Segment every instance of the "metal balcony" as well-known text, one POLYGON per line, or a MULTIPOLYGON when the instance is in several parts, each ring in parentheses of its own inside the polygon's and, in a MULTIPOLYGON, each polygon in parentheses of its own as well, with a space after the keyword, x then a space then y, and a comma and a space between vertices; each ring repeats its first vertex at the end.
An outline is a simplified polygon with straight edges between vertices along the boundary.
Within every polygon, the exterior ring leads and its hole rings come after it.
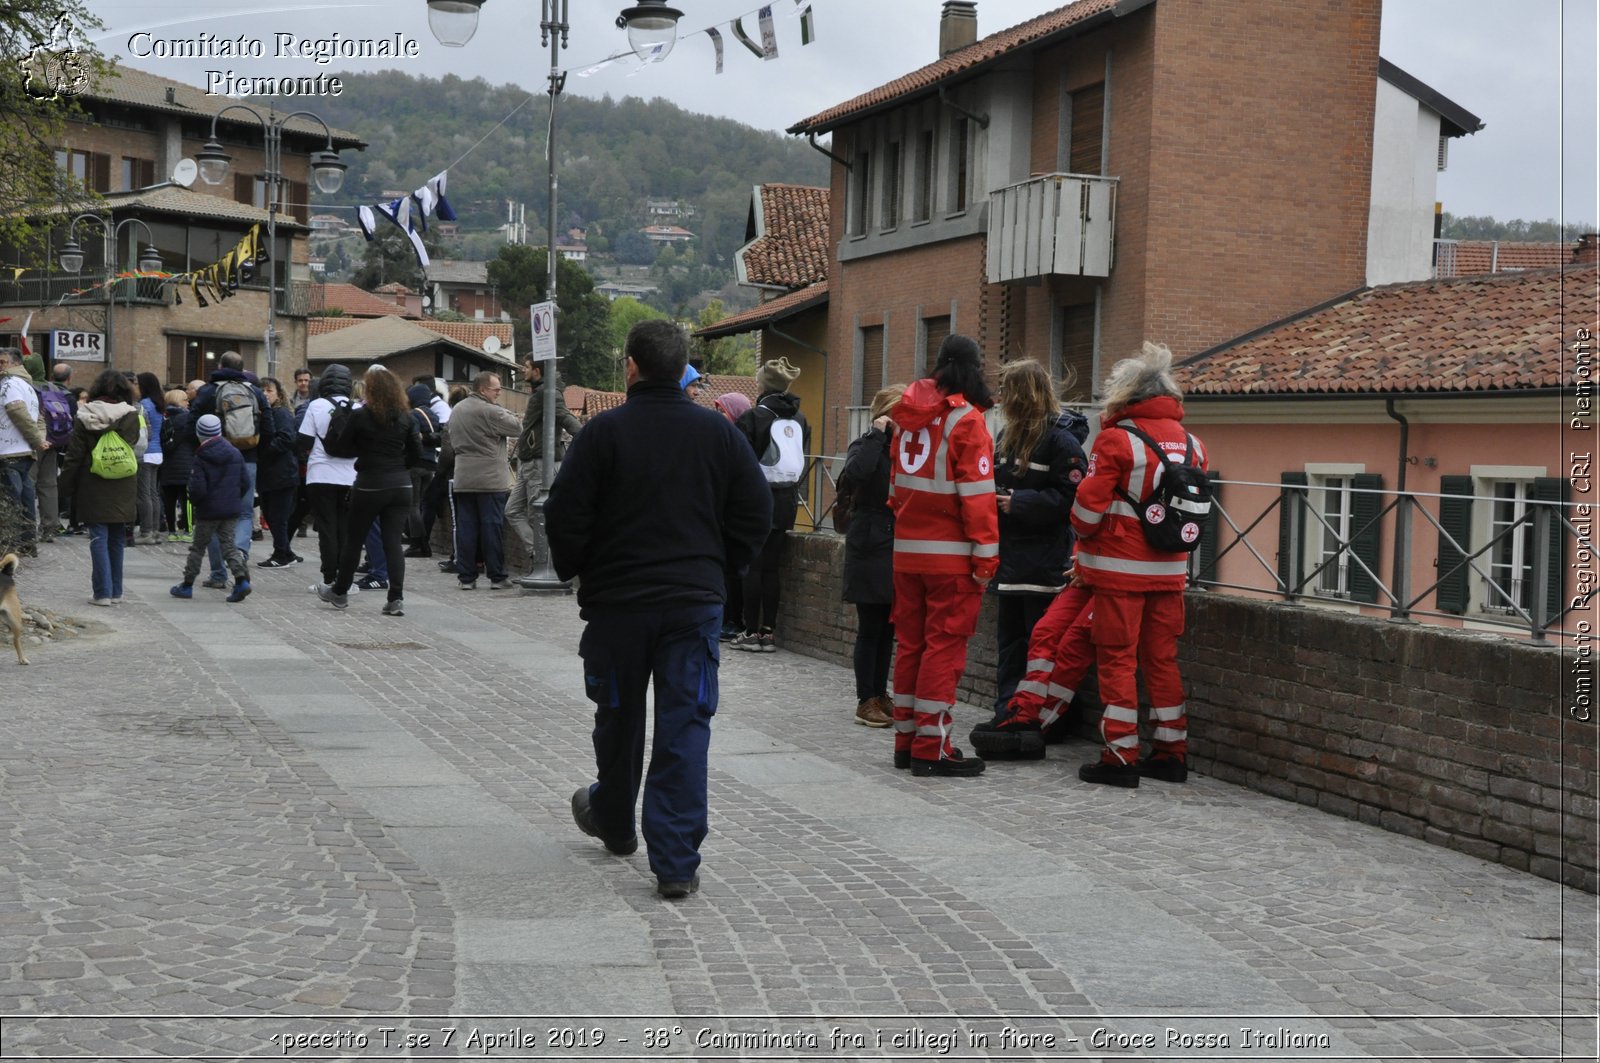
POLYGON ((992 192, 989 216, 987 278, 990 283, 1024 280, 1052 275, 1108 277, 1113 263, 1117 178, 1053 172, 992 192))

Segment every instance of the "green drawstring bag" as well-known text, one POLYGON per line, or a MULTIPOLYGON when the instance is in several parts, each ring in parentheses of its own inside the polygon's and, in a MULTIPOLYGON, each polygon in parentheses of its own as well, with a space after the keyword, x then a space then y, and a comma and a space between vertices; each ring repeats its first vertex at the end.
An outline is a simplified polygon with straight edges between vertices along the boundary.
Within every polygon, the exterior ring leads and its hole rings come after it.
POLYGON ((102 433, 92 452, 90 472, 103 479, 118 480, 135 476, 138 468, 138 463, 133 447, 113 428, 102 433))

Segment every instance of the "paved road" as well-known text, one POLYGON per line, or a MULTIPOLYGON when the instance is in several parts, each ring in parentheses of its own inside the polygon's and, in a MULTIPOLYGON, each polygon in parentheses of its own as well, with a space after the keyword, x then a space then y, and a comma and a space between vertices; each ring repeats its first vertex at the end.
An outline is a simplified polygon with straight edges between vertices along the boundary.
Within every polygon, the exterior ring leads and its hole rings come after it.
POLYGON ((359 595, 339 614, 307 595, 311 566, 259 574, 247 603, 228 607, 213 590, 181 603, 165 593, 182 564, 178 546, 129 551, 126 604, 111 610, 89 608, 87 546, 67 539, 22 570, 27 601, 109 625, 93 636, 34 648, 29 669, 0 657, 0 1056, 105 1059, 152 1057, 822 1058, 1595 1059, 1596 899, 1502 867, 1201 777, 1128 791, 1082 786, 1074 775, 1089 746, 1054 747, 1046 763, 997 766, 979 780, 918 780, 891 769, 889 735, 854 725, 848 670, 795 653, 726 655, 712 751, 712 820, 701 893, 679 904, 658 899, 643 855, 616 859, 572 827, 567 799, 591 770, 573 599, 458 590, 428 562, 414 572, 405 619, 379 617, 380 594, 359 595))

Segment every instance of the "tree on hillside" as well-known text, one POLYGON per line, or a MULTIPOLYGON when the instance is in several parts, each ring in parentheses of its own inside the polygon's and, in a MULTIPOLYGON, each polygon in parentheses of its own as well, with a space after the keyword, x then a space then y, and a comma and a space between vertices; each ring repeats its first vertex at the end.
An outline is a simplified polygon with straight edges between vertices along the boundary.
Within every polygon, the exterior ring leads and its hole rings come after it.
MULTIPOLYGON (((568 383, 601 388, 610 386, 612 371, 608 299, 594 290, 594 281, 581 267, 564 258, 557 258, 557 339, 561 378, 568 383)), ((497 258, 488 264, 488 276, 514 320, 516 344, 520 350, 528 350, 532 342, 527 310, 530 305, 548 299, 547 250, 523 245, 503 245, 497 258)))
POLYGON ((634 229, 626 229, 617 233, 612 242, 612 253, 619 263, 631 265, 651 265, 657 260, 658 248, 648 237, 634 229))
MULTIPOLYGON (((695 339, 694 345, 705 373, 748 376, 755 374, 756 342, 753 334, 746 333, 710 340, 695 339)), ((696 328, 706 328, 729 316, 721 299, 713 298, 697 317, 696 328)))
POLYGON ((633 326, 641 321, 667 318, 666 314, 629 296, 623 296, 611 301, 609 320, 609 334, 613 348, 620 351, 624 347, 627 335, 633 326))
POLYGON ((105 76, 110 67, 82 36, 103 25, 80 0, 8 0, 0 9, 0 240, 25 249, 29 257, 43 253, 44 232, 27 219, 87 205, 91 199, 80 182, 56 166, 54 154, 66 121, 80 112, 74 95, 105 76), (70 29, 73 33, 67 40, 59 36, 70 29))
MULTIPOLYGON (((424 271, 409 240, 393 225, 380 220, 380 226, 374 239, 366 243, 361 262, 350 281, 364 290, 371 291, 385 284, 399 282, 416 291, 421 290, 424 282, 424 271)), ((423 244, 431 256, 437 254, 438 246, 425 234, 423 244)))

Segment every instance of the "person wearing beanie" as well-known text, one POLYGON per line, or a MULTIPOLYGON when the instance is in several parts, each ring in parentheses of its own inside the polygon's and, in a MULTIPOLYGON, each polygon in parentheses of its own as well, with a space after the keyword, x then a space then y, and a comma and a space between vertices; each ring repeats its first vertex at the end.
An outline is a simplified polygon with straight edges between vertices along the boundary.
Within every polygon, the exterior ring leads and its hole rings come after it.
POLYGON ((918 776, 970 777, 983 773, 984 761, 963 755, 950 741, 951 713, 966 664, 968 640, 975 634, 983 593, 998 566, 999 530, 993 466, 993 443, 982 413, 994 404, 984 377, 981 351, 971 338, 954 333, 942 342, 932 375, 912 383, 889 414, 897 429, 892 453, 894 526, 892 619, 897 640, 893 676, 894 765, 918 776))
POLYGON ((1079 541, 1073 571, 1093 593, 1092 640, 1103 712, 1101 732, 1105 745, 1098 759, 1079 768, 1081 781, 1132 788, 1145 776, 1172 783, 1186 781, 1187 726, 1183 686, 1177 663, 1177 637, 1184 629, 1189 554, 1161 552, 1148 541, 1134 501, 1149 499, 1166 458, 1152 451, 1151 442, 1176 459, 1207 468, 1206 448, 1183 428, 1183 394, 1171 372, 1172 355, 1168 347, 1146 341, 1139 356, 1117 361, 1103 385, 1102 427, 1092 446, 1088 474, 1079 486, 1070 514, 1079 541), (1136 675, 1141 672, 1152 709, 1151 757, 1140 760, 1136 675))
POLYGON ((193 595, 193 586, 209 544, 214 538, 220 546, 225 564, 234 581, 233 589, 226 599, 230 604, 240 602, 252 592, 244 555, 238 547, 233 533, 242 499, 253 489, 241 453, 222 434, 222 421, 214 414, 203 414, 194 421, 198 443, 188 485, 188 494, 193 514, 193 539, 189 546, 181 583, 170 588, 172 597, 189 600, 193 595))
MULTIPOLYGON (((224 421, 224 433, 235 441, 245 463, 245 474, 251 486, 241 501, 233 539, 248 562, 255 528, 254 510, 258 453, 263 456, 270 452, 276 431, 276 425, 269 403, 252 373, 246 371, 242 354, 229 350, 222 353, 208 383, 199 389, 191 404, 191 411, 195 419, 212 413, 224 421), (253 431, 243 431, 239 426, 240 421, 250 425, 253 431)), ((223 582, 225 560, 220 550, 214 549, 208 554, 211 568, 209 583, 223 582)))
POLYGON ((801 371, 784 357, 766 362, 756 374, 761 393, 754 406, 738 418, 736 425, 752 445, 773 496, 772 526, 767 539, 756 559, 752 561, 743 581, 741 615, 743 632, 732 641, 734 648, 750 652, 774 652, 776 648, 775 629, 780 603, 780 571, 788 533, 795 523, 801 484, 811 443, 810 427, 800 408, 800 400, 788 390, 801 371))
POLYGON ((324 369, 316 386, 317 397, 309 403, 298 431, 298 449, 306 464, 306 496, 319 542, 320 583, 331 585, 337 580, 339 562, 347 535, 350 494, 356 475, 354 458, 332 457, 325 449, 324 442, 334 408, 349 405, 352 387, 351 371, 344 364, 332 363, 324 369))
POLYGON ((697 400, 704 386, 702 374, 692 365, 687 365, 679 382, 680 387, 691 400, 697 400))

